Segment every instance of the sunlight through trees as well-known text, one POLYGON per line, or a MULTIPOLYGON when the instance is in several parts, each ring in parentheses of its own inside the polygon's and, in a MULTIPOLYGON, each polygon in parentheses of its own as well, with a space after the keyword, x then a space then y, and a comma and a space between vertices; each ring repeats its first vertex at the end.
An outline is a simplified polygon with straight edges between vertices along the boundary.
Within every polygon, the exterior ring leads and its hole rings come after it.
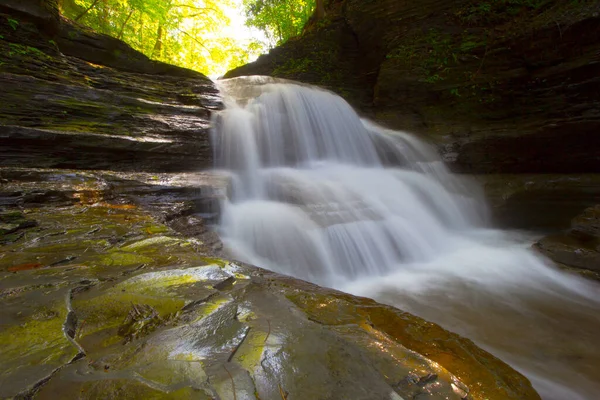
POLYGON ((255 27, 263 31, 268 39, 271 46, 282 44, 288 40, 301 34, 304 26, 311 16, 318 2, 319 13, 323 12, 323 5, 322 1, 310 0, 243 0, 245 14, 247 18, 246 24, 251 27, 255 27))
POLYGON ((234 29, 224 30, 231 25, 230 15, 237 5, 235 0, 62 0, 60 4, 62 13, 74 21, 90 27, 97 31, 123 40, 137 50, 152 58, 199 71, 211 76, 222 74, 227 70, 243 64, 256 57, 263 49, 264 45, 258 40, 236 37, 234 29))
POLYGON ((196 70, 215 77, 231 69, 251 61, 266 50, 301 34, 304 26, 315 10, 322 9, 322 0, 59 0, 62 14, 99 32, 121 39, 150 58, 196 70), (249 33, 251 29, 255 30, 253 36, 249 33))

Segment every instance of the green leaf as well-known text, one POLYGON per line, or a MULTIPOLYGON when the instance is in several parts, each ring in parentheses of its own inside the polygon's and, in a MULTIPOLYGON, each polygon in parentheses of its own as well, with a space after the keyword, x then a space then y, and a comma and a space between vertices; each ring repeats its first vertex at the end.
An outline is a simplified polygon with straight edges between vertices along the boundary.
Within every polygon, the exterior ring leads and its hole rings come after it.
POLYGON ((7 21, 10 27, 14 30, 16 30, 19 25, 19 21, 15 19, 9 18, 7 16, 7 21))

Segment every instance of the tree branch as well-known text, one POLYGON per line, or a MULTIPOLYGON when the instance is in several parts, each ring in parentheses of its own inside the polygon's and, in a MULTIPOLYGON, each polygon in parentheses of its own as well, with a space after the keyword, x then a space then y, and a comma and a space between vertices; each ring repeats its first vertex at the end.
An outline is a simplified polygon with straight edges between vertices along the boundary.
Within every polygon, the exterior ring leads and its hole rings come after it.
POLYGON ((100 0, 94 0, 94 2, 85 10, 74 19, 74 21, 77 21, 90 11, 93 7, 94 8, 99 1, 100 0))
POLYGON ((120 30, 118 37, 119 40, 121 40, 123 35, 124 29, 131 17, 135 10, 132 8, 129 13, 120 30))
POLYGON ((172 8, 181 7, 190 8, 196 10, 207 10, 212 11, 218 14, 220 12, 216 10, 216 9, 208 7, 198 7, 190 5, 182 4, 178 4, 180 5, 174 5, 170 7, 172 8))

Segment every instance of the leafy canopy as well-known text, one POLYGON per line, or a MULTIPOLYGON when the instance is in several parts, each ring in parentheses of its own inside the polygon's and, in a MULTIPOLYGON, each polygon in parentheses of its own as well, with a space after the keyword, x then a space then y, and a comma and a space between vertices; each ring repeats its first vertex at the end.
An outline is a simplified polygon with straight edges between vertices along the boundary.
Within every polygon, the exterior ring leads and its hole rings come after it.
POLYGON ((263 46, 258 40, 242 39, 224 33, 231 23, 229 15, 240 0, 61 0, 61 10, 64 15, 97 31, 123 40, 135 49, 154 59, 196 70, 210 76, 215 76, 235 67, 244 64, 261 52, 263 46))
POLYGON ((243 0, 244 10, 246 17, 246 25, 260 29, 265 33, 271 47, 282 44, 288 40, 301 34, 303 28, 313 13, 316 6, 316 0, 243 0))

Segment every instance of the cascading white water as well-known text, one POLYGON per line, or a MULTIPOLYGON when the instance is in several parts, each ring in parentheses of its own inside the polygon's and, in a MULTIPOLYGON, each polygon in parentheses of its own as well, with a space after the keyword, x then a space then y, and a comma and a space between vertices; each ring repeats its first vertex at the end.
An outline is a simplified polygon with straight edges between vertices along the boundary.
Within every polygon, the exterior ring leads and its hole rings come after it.
POLYGON ((560 400, 595 399, 600 390, 600 320, 600 295, 595 284, 555 270, 527 248, 528 239, 520 234, 485 228, 486 210, 476 185, 449 173, 431 148, 406 133, 387 130, 360 118, 344 100, 330 92, 297 84, 254 77, 221 81, 221 88, 227 99, 226 109, 216 116, 213 141, 217 166, 231 176, 231 191, 222 212, 221 237, 233 255, 247 262, 327 286, 376 299, 421 316, 469 338, 526 374, 545 399, 560 400))

